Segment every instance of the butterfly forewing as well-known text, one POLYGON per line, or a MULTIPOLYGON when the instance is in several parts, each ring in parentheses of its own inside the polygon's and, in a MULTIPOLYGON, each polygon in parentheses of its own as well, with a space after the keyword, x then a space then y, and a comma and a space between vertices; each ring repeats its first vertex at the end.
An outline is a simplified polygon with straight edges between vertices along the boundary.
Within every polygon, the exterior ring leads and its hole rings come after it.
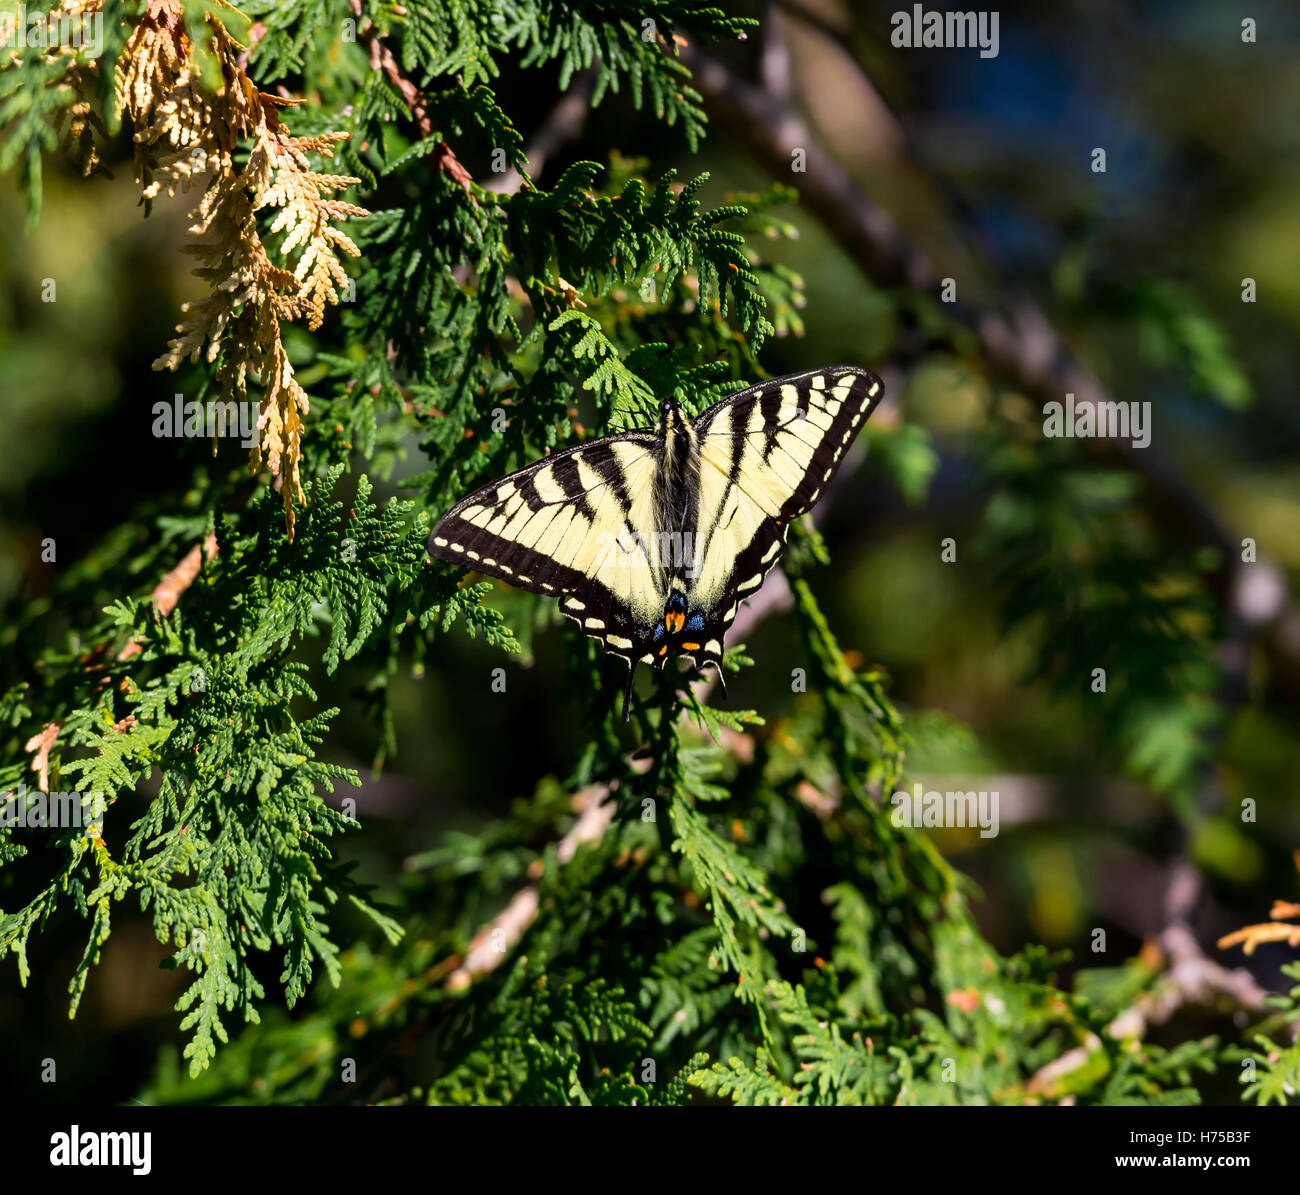
POLYGON ((466 497, 442 518, 430 538, 429 551, 436 557, 502 579, 522 589, 560 598, 560 609, 613 652, 631 657, 643 637, 640 628, 657 617, 664 603, 658 574, 644 564, 642 529, 654 521, 650 505, 663 442, 652 432, 633 432, 584 444, 540 461, 466 497))
POLYGON ((701 444, 702 463, 741 487, 766 515, 787 522, 810 510, 824 491, 852 441, 883 395, 883 386, 874 373, 854 367, 831 367, 802 374, 777 378, 732 395, 704 411, 695 423, 701 444))

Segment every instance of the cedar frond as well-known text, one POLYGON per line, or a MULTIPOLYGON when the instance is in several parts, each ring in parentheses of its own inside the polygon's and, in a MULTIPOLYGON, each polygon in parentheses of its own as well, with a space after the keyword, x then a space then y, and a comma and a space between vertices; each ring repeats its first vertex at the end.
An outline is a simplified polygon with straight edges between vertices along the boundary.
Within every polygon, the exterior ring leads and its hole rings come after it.
POLYGON ((146 205, 164 191, 169 197, 202 184, 204 193, 191 212, 191 252, 200 260, 194 271, 212 287, 208 297, 186 305, 175 335, 153 367, 175 370, 183 360, 216 362, 224 398, 245 401, 248 373, 253 373, 262 386, 259 445, 253 451, 252 468, 266 463, 283 498, 286 522, 292 537, 295 505, 306 501, 300 477, 300 438, 309 403, 283 348, 279 323, 304 318, 312 331, 321 326, 327 305, 337 304, 348 279, 339 255, 359 256, 358 247, 335 223, 368 214, 363 207, 330 197, 360 180, 311 170, 309 154, 330 157, 347 133, 333 132, 307 137, 292 137, 276 112, 288 102, 259 90, 243 69, 241 47, 211 13, 205 18, 212 35, 208 49, 220 64, 224 87, 214 94, 199 79, 179 0, 151 0, 117 68, 117 104, 135 123, 136 173, 146 205), (274 262, 258 228, 256 212, 276 208, 268 235, 284 234, 274 262), (247 145, 249 157, 241 169, 236 163, 236 148, 247 145))
POLYGON ((116 110, 118 115, 128 114, 138 127, 147 122, 154 110, 177 83, 190 59, 191 47, 184 29, 183 5, 176 0, 149 0, 143 17, 129 38, 117 66, 115 81, 116 110))

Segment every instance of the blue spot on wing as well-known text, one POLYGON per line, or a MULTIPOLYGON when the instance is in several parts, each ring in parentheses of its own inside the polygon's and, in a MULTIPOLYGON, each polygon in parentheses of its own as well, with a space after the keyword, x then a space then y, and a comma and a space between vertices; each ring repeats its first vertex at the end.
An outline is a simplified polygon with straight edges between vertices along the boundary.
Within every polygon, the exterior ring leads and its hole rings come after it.
POLYGON ((693 631, 697 631, 702 629, 704 625, 704 619, 702 615, 697 613, 685 622, 685 628, 693 631))
POLYGON ((663 623, 659 623, 654 626, 652 638, 656 641, 662 638, 665 632, 665 627, 663 623))

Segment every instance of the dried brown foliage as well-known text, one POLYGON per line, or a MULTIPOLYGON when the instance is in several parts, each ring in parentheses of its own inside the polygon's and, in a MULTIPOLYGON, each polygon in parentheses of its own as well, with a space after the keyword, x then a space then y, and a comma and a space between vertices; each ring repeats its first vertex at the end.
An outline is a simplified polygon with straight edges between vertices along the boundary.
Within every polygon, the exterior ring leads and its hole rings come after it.
POLYGON ((208 296, 183 306, 184 317, 155 369, 176 369, 184 359, 217 361, 223 401, 246 402, 250 374, 262 387, 259 442, 253 451, 254 470, 264 461, 282 493, 289 535, 293 535, 294 503, 305 500, 300 475, 300 440, 309 401, 284 350, 281 323, 301 319, 315 330, 348 281, 338 254, 358 255, 356 244, 335 225, 366 210, 333 196, 359 180, 310 170, 310 153, 329 157, 346 133, 294 138, 279 118, 279 110, 296 102, 262 92, 245 73, 242 48, 217 18, 209 16, 203 27, 210 40, 200 51, 217 62, 222 83, 215 89, 207 85, 178 0, 150 0, 117 66, 117 113, 128 115, 135 128, 136 173, 146 205, 163 192, 170 196, 202 186, 202 195, 191 211, 189 251, 199 259, 194 272, 210 285, 208 296), (258 212, 277 209, 267 235, 284 234, 274 259, 258 227, 258 212), (248 149, 243 167, 235 162, 239 149, 248 149))
MULTIPOLYGON (((1271 921, 1246 926, 1220 938, 1217 943, 1221 950, 1241 944, 1245 954, 1250 955, 1262 944, 1273 942, 1282 942, 1292 947, 1300 947, 1300 903, 1275 900, 1269 914, 1271 921)), ((1300 851, 1296 851, 1293 857, 1297 872, 1300 873, 1300 851)))

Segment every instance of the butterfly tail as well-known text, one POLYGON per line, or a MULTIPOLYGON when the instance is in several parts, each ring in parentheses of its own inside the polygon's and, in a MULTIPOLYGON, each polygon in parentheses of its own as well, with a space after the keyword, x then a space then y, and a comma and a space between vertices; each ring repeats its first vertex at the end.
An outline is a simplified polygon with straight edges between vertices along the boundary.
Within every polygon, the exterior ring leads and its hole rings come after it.
POLYGON ((628 663, 628 677, 623 696, 622 723, 627 724, 630 719, 630 703, 635 673, 635 663, 629 658, 628 663))

